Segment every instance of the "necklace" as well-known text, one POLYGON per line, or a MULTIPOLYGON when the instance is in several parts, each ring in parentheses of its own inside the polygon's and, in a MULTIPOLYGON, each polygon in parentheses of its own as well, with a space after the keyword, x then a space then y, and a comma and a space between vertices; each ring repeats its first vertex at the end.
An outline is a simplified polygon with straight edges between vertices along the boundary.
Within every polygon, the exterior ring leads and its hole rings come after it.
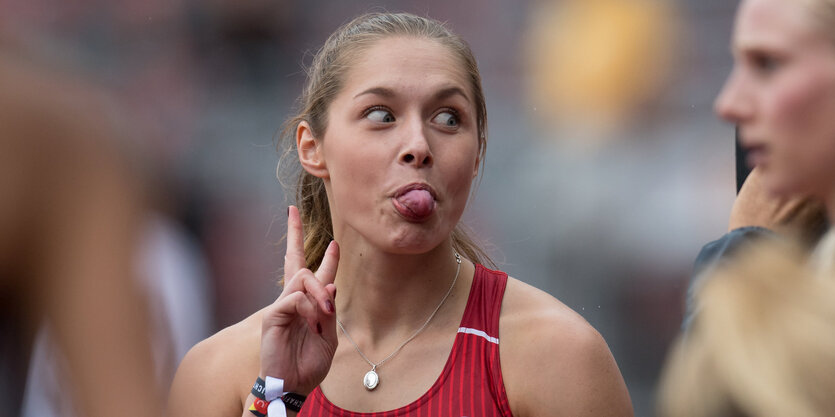
POLYGON ((376 372, 376 368, 383 365, 387 361, 397 354, 402 348, 416 337, 425 329, 448 298, 456 282, 460 272, 461 262, 461 257, 456 251, 454 254, 457 264, 456 274, 448 290, 438 305, 421 327, 414 332, 411 336, 402 343, 390 354, 378 363, 374 363, 362 352, 357 344, 351 337, 340 320, 336 319, 338 326, 346 337, 351 343, 359 354, 372 368, 364 375, 363 384, 368 391, 374 390, 380 382, 379 376, 376 372))

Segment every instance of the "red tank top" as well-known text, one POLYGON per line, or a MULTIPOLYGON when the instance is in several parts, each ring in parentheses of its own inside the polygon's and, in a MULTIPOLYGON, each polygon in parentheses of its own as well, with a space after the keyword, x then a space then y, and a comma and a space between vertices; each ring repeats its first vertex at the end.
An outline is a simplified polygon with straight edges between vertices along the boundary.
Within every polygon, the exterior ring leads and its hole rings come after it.
POLYGON ((298 416, 302 417, 387 417, 418 416, 422 417, 449 416, 495 416, 512 417, 502 378, 499 357, 499 341, 498 336, 500 311, 507 280, 507 274, 477 265, 464 314, 448 360, 440 376, 429 390, 414 402, 394 410, 372 413, 360 413, 344 410, 331 403, 318 387, 310 394, 298 416))

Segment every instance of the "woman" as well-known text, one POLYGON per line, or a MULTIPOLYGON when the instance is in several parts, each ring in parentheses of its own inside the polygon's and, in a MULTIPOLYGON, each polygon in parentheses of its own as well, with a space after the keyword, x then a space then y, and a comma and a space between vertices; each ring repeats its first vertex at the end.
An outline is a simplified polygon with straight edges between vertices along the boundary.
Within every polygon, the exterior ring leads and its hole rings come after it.
MULTIPOLYGON (((478 264, 486 259, 458 225, 483 158, 486 144, 486 110, 476 62, 466 43, 437 22, 407 14, 373 14, 360 17, 335 31, 315 57, 302 98, 302 112, 288 123, 302 169, 297 197, 302 210, 289 207, 284 289, 276 302, 194 347, 182 363, 172 387, 169 415, 219 416, 264 414, 259 382, 253 388, 253 380, 277 378, 283 383, 276 391, 308 396, 299 415, 401 415, 628 416, 633 414, 625 385, 605 342, 581 317, 545 293, 478 264)), ((271 404, 293 415, 293 400, 275 399, 271 404)))
POLYGON ((807 0, 796 2, 777 0, 746 0, 741 3, 737 18, 732 49, 735 61, 734 69, 716 102, 716 111, 722 118, 739 125, 741 143, 749 152, 749 164, 756 166, 753 175, 772 199, 760 198, 759 209, 744 208, 733 212, 732 226, 771 225, 781 222, 779 217, 792 212, 783 208, 793 205, 789 197, 810 196, 821 201, 825 207, 830 223, 835 219, 835 120, 832 116, 835 112, 835 2, 827 0, 807 0))
POLYGON ((800 251, 771 243, 745 252, 736 262, 717 269, 711 279, 705 281, 696 298, 699 311, 687 334, 679 340, 671 354, 663 376, 660 390, 659 417, 755 417, 774 416, 823 417, 835 415, 835 397, 831 394, 835 381, 835 281, 816 279, 813 272, 801 260, 800 251))
MULTIPOLYGON (((835 221, 835 120, 832 116, 835 112, 835 2, 828 0, 805 0, 797 2, 778 0, 745 0, 739 6, 732 45, 734 68, 715 104, 717 115, 739 126, 740 141, 749 153, 748 164, 755 167, 743 186, 731 212, 728 234, 704 247, 696 261, 696 273, 702 272, 717 260, 730 258, 737 248, 755 240, 774 236, 773 232, 791 237, 813 237, 817 244, 812 260, 821 271, 835 274, 835 232, 829 231, 818 241, 822 222, 818 213, 821 204, 830 225, 835 221)), ((692 306, 688 306, 688 316, 692 313, 692 306)))
POLYGON ((835 122, 831 116, 835 109, 835 4, 825 0, 808 0, 797 2, 774 0, 746 0, 740 5, 732 48, 735 59, 735 67, 716 103, 716 111, 723 118, 739 125, 742 144, 751 152, 750 162, 760 170, 764 180, 773 193, 784 194, 811 193, 823 199, 831 219, 835 211, 835 122))
MULTIPOLYGON (((834 415, 835 409, 831 394, 835 369, 835 341, 832 337, 835 320, 832 260, 835 254, 835 233, 831 229, 815 249, 811 272, 783 246, 766 248, 712 271, 697 284, 696 314, 692 325, 673 350, 663 378, 660 400, 661 415, 678 417, 791 415, 812 417, 834 415)), ((828 0, 743 0, 738 11, 732 48, 735 60, 734 69, 715 105, 718 115, 739 125, 742 143, 752 154, 748 162, 756 167, 740 194, 730 222, 734 226, 772 226, 792 217, 799 197, 810 196, 824 204, 830 224, 835 220, 835 98, 835 2, 828 0)))
MULTIPOLYGON (((58 70, 54 62, 41 61, 0 34, 0 152, 0 411, 7 416, 21 416, 26 386, 32 383, 27 369, 35 347, 38 328, 47 327, 64 366, 54 372, 66 377, 59 402, 72 404, 77 417, 102 417, 114 414, 136 417, 159 415, 163 408, 162 392, 155 382, 147 303, 134 275, 135 252, 146 208, 141 183, 130 168, 124 152, 115 143, 120 134, 114 122, 114 107, 94 85, 58 70), (120 395, 113 395, 113 387, 119 386, 120 395)), ((38 384, 36 395, 46 403, 56 402, 47 387, 38 384)))

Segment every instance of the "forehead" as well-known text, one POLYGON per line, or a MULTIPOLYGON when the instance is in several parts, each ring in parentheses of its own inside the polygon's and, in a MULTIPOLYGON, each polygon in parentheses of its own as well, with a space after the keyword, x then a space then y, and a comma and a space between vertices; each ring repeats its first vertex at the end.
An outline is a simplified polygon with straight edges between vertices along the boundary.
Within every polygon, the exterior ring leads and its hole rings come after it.
POLYGON ((348 70, 345 79, 343 90, 349 94, 377 87, 383 87, 408 92, 419 92, 425 90, 434 90, 438 88, 457 87, 466 92, 471 101, 472 93, 468 81, 469 77, 461 60, 447 47, 435 40, 409 37, 389 37, 377 41, 358 55, 348 70))
POLYGON ((741 4, 737 15, 733 41, 735 49, 742 49, 763 47, 796 48, 801 45, 824 38, 818 29, 807 5, 798 0, 744 0, 741 4))

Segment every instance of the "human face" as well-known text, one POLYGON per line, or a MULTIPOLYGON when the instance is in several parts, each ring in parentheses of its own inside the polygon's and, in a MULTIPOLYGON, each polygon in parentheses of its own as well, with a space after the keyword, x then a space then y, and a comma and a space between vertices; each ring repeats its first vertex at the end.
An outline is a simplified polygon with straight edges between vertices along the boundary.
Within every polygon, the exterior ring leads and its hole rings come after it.
POLYGON ((750 152, 749 164, 756 165, 769 189, 779 195, 802 193, 829 198, 835 190, 835 46, 813 19, 812 13, 799 2, 790 0, 743 0, 738 11, 732 46, 734 68, 715 104, 715 110, 723 118, 738 125, 742 143, 750 152))
POLYGON ((341 244, 363 242, 383 250, 403 254, 424 253, 436 247, 448 238, 464 212, 472 181, 477 174, 479 149, 474 101, 466 72, 447 48, 432 40, 403 37, 391 37, 380 40, 358 55, 348 70, 342 90, 330 105, 326 132, 318 143, 318 150, 325 167, 323 176, 328 195, 335 235, 341 244))

